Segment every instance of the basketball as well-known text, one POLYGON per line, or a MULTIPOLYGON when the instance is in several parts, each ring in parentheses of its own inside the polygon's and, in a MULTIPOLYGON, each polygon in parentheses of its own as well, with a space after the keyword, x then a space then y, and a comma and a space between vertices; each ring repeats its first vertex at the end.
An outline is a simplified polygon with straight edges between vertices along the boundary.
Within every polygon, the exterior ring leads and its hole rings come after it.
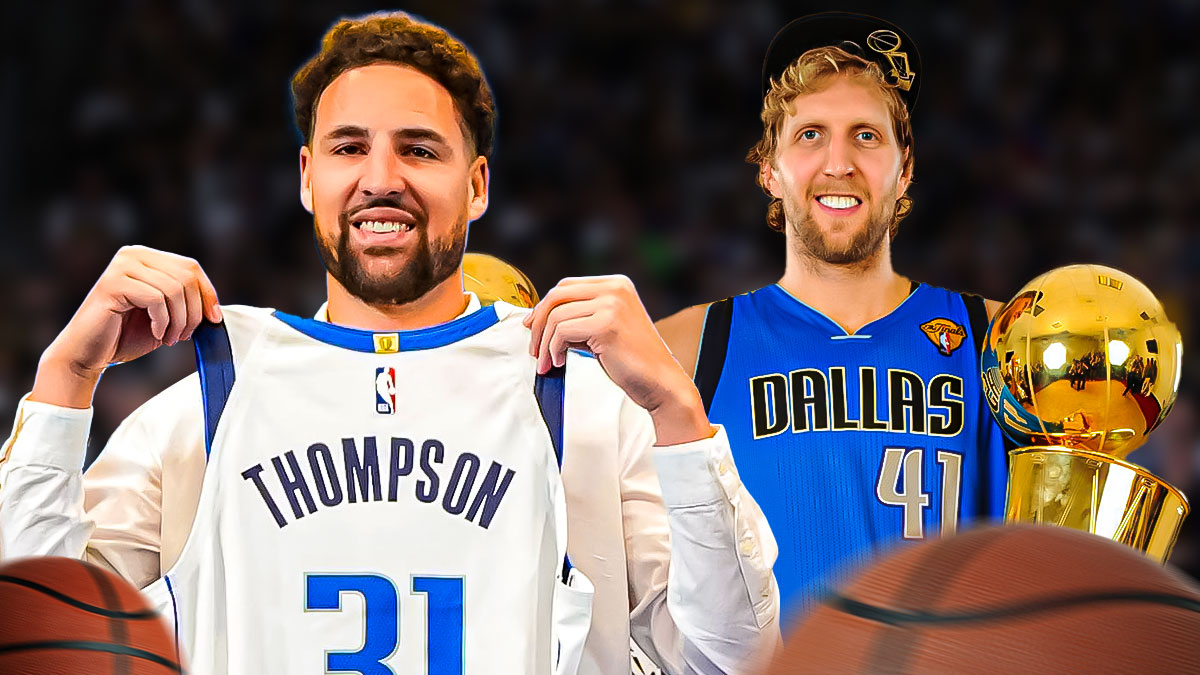
POLYGON ((1200 672, 1200 588, 1175 570, 1155 564, 1143 555, 1111 540, 1064 527, 1025 525, 985 528, 907 548, 869 565, 847 581, 801 621, 768 671, 770 675, 801 673, 971 673, 994 672, 1061 673, 1200 672))
POLYGON ((165 624, 138 591, 121 578, 92 564, 69 558, 23 558, 0 567, 0 673, 67 673, 157 675, 182 672, 172 636, 165 624))

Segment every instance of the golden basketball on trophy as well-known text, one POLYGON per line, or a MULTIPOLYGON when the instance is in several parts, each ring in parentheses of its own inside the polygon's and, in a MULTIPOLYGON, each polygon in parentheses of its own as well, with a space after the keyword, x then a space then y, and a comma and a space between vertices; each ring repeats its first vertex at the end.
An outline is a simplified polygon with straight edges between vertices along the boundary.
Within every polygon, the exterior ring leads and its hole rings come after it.
POLYGON ((1087 531, 1125 543, 1162 563, 1168 559, 1189 505, 1178 489, 1125 458, 1142 444, 1169 412, 1178 392, 1182 355, 1181 335, 1149 288, 1127 273, 1097 265, 1074 265, 1051 270, 1030 282, 996 314, 987 333, 981 362, 983 386, 990 408, 1007 436, 1021 447, 1010 452, 1006 521, 1054 524, 1087 531))
POLYGON ((524 273, 514 266, 492 255, 472 252, 464 255, 462 266, 464 290, 473 292, 478 296, 482 306, 488 306, 499 300, 521 307, 532 307, 538 302, 538 295, 532 283, 524 273))

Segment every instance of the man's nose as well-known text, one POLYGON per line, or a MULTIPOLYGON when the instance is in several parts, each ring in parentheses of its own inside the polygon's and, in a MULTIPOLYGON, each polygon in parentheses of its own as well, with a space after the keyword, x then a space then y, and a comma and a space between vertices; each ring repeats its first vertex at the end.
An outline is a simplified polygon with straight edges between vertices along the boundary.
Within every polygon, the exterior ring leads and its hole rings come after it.
POLYGON ((360 180, 360 189, 363 194, 373 196, 402 193, 407 188, 407 184, 403 161, 388 144, 375 143, 371 149, 366 160, 364 172, 360 180))
POLYGON ((822 172, 827 176, 834 178, 845 178, 854 174, 856 170, 852 150, 849 143, 842 140, 834 140, 828 143, 826 161, 822 172))

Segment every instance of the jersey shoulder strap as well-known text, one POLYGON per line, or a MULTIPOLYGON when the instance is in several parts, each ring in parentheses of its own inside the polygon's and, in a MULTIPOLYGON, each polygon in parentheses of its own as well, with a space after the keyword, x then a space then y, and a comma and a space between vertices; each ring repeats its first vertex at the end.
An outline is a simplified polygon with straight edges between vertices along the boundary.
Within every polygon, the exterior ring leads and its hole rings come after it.
POLYGON ((204 320, 195 330, 192 337, 196 352, 204 415, 206 461, 211 453, 213 436, 233 386, 235 378, 235 373, 231 345, 225 323, 214 323, 204 320))
MULTIPOLYGON (((534 391, 541 413, 551 437, 560 471, 562 467, 564 448, 564 436, 563 429, 564 421, 565 381, 565 366, 552 367, 546 374, 540 374, 535 377, 534 391)), ((573 565, 565 554, 561 571, 561 581, 566 583, 573 565)))
POLYGON ((710 411, 713 399, 725 364, 731 328, 733 305, 733 298, 726 298, 712 303, 706 311, 694 379, 705 406, 706 413, 710 411))
POLYGON ((550 369, 547 373, 536 376, 534 390, 540 410, 550 435, 560 469, 563 461, 563 418, 565 389, 564 384, 565 366, 558 366, 550 369))
POLYGON ((986 305, 983 297, 972 293, 960 293, 966 308, 972 331, 975 353, 978 358, 982 351, 985 336, 989 324, 986 305))

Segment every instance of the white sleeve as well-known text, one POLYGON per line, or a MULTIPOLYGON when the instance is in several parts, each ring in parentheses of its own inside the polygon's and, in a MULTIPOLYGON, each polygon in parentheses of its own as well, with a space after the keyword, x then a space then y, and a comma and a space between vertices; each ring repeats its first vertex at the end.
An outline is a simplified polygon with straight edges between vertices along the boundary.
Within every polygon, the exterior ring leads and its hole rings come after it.
POLYGON ((722 427, 713 438, 675 446, 654 448, 654 430, 648 414, 626 398, 622 413, 621 453, 623 458, 622 503, 627 545, 631 599, 631 635, 667 673, 744 673, 753 661, 771 653, 779 643, 779 600, 772 569, 777 553, 776 542, 761 511, 740 480, 722 427))
POLYGON ((0 453, 0 558, 52 555, 81 558, 94 526, 84 518, 83 503, 82 469, 93 409, 71 409, 30 401, 25 397, 19 404, 13 431, 0 453))
POLYGON ((110 569, 140 588, 160 577, 163 457, 185 405, 179 403, 186 379, 147 402, 123 421, 85 475, 82 471, 92 410, 77 410, 24 400, 20 406, 13 434, 6 445, 7 458, 0 468, 0 554, 5 558, 39 555, 59 555, 86 559, 110 569))

